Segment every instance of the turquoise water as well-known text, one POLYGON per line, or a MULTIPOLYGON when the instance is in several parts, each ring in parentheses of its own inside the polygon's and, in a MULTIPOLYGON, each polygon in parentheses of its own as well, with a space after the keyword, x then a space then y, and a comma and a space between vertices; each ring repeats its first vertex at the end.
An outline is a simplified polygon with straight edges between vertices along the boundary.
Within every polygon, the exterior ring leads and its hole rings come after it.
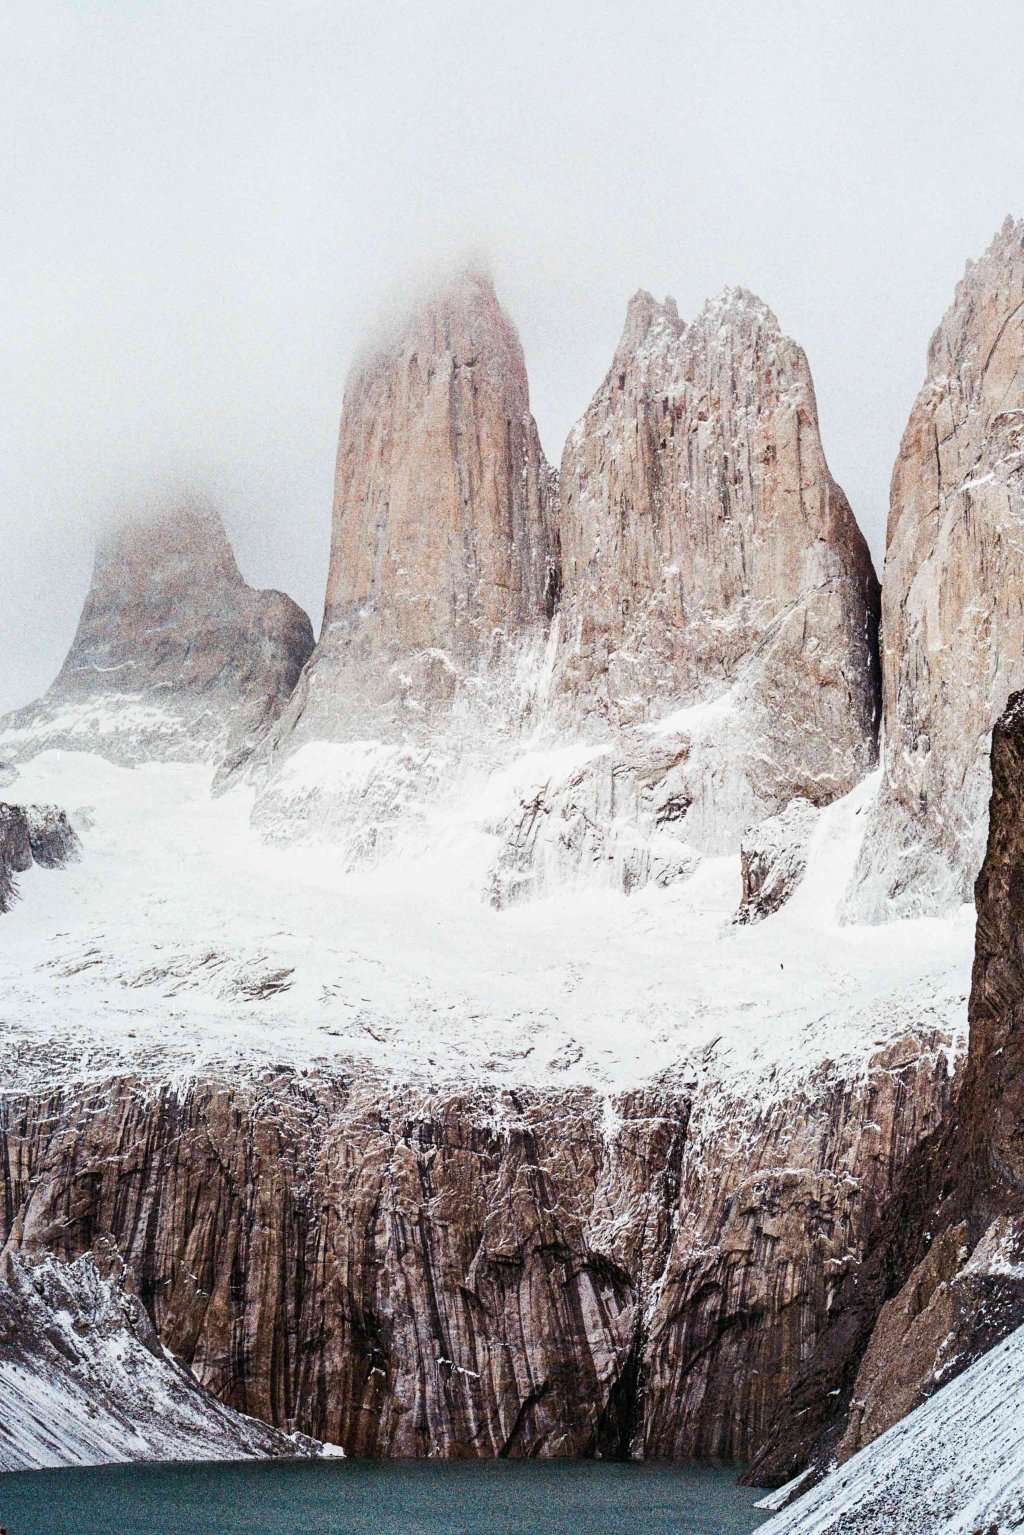
POLYGON ((123 1466, 0 1475, 0 1522, 11 1535, 609 1535, 747 1535, 768 1517, 751 1508, 757 1492, 736 1486, 735 1472, 705 1466, 643 1463, 502 1461, 483 1462, 349 1461, 123 1466))

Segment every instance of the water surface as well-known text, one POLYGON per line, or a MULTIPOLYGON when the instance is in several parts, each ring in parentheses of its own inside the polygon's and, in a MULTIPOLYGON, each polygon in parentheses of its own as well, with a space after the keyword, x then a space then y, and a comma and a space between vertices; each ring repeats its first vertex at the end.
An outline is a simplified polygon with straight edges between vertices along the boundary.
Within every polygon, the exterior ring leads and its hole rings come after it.
POLYGON ((337 1461, 122 1466, 0 1475, 0 1521, 11 1535, 747 1535, 767 1518, 751 1506, 758 1492, 737 1486, 734 1471, 700 1465, 579 1461, 337 1461))

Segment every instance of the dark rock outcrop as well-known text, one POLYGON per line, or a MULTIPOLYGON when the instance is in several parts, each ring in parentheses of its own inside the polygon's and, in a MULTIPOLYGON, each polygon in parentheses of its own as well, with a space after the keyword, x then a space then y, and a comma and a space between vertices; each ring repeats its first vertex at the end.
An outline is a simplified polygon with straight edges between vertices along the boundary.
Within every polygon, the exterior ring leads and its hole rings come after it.
POLYGON ((741 924, 762 920, 782 908, 799 885, 806 869, 809 842, 816 819, 815 807, 805 800, 796 799, 780 814, 750 828, 742 839, 740 853, 741 875, 741 901, 735 920, 741 924))
POLYGON ((15 874, 25 872, 35 864, 48 869, 61 868, 79 856, 80 842, 64 811, 53 805, 31 805, 23 807, 0 802, 0 914, 7 912, 16 896, 15 874))
POLYGON ((291 599, 279 592, 253 590, 242 579, 218 514, 208 508, 183 503, 161 513, 123 521, 102 539, 97 550, 91 583, 73 644, 55 682, 41 700, 0 720, 2 754, 16 761, 50 747, 91 751, 123 761, 216 759, 267 728, 286 703, 314 644, 309 620, 291 599))

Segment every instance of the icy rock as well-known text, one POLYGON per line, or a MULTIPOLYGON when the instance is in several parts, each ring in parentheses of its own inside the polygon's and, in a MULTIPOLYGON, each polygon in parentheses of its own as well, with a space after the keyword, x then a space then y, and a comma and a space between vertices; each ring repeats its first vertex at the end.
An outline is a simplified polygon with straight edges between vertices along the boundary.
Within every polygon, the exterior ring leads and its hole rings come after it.
POLYGON ((268 726, 286 702, 314 643, 309 619, 281 592, 252 590, 242 579, 218 514, 207 507, 185 503, 124 520, 111 529, 98 545, 90 587, 75 637, 58 677, 41 700, 0 719, 0 752, 16 763, 51 747, 96 752, 121 762, 216 760, 268 726))
POLYGON ((628 893, 649 883, 665 887, 689 876, 699 859, 677 830, 685 821, 690 802, 684 769, 689 752, 688 743, 677 740, 654 744, 637 732, 624 733, 619 752, 597 751, 563 775, 539 784, 498 829, 503 846, 490 874, 488 896, 498 908, 535 896, 552 885, 575 882, 609 885, 628 893))
POLYGON ((762 920, 780 909, 794 892, 805 872, 809 840, 817 817, 816 809, 808 800, 796 799, 783 812, 760 823, 746 833, 741 844, 741 869, 742 895, 735 921, 741 924, 762 920))
POLYGON ((10 1251, 0 1256, 0 1471, 139 1460, 231 1459, 316 1453, 314 1441, 293 1438, 215 1402, 161 1345, 141 1301, 121 1286, 117 1263, 89 1253, 67 1264, 47 1255, 29 1257, 10 1251))
POLYGON ((763 1535, 940 1535, 1009 1535, 1024 1528, 1024 1328, 1019 1329, 843 1466, 833 1470, 821 1483, 760 1528, 763 1535))

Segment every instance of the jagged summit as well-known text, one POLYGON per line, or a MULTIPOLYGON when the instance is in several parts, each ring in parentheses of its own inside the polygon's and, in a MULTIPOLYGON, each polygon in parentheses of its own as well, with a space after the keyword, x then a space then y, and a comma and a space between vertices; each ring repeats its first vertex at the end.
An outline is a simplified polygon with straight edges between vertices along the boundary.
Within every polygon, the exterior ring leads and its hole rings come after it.
POLYGON ((730 326, 746 330, 759 329, 781 336, 781 328, 777 317, 772 309, 758 296, 742 286, 725 285, 718 294, 707 299, 693 322, 695 327, 711 330, 730 326))
POLYGON ((178 759, 215 757, 276 716, 288 697, 314 642, 309 619, 290 598, 277 591, 255 591, 243 581, 218 512, 203 504, 184 500, 145 515, 130 514, 108 527, 98 542, 91 582, 73 643, 57 678, 42 700, 0 721, 0 752, 17 757, 53 746, 67 746, 133 760, 147 756, 178 759))
POLYGON ((667 296, 661 304, 646 290, 640 288, 629 301, 623 330, 612 364, 612 374, 629 364, 640 348, 658 342, 664 345, 672 345, 685 331, 685 322, 680 319, 675 299, 667 296))
MULTIPOLYGON (((734 851, 746 826, 779 812, 798 796, 819 806, 852 788, 874 762, 878 712, 878 585, 864 538, 824 458, 808 361, 763 302, 743 289, 727 288, 686 326, 670 300, 661 306, 645 291, 633 296, 613 365, 565 447, 560 474, 560 537, 563 585, 553 694, 564 729, 610 735, 611 749, 547 794, 529 833, 586 864, 617 867, 621 827, 629 825, 623 884, 685 877, 696 851, 734 851)), ((520 826, 514 830, 516 879, 529 885, 520 826)), ((531 846, 530 861, 545 861, 531 846)))
POLYGON ((1024 616, 1019 597, 1024 575, 1024 221, 1007 219, 981 259, 969 264, 928 350, 928 372, 905 431, 892 476, 883 597, 885 779, 849 897, 848 912, 855 918, 915 914, 970 900, 984 850, 990 782, 988 748, 992 726, 1011 691, 1024 685, 1024 616))

